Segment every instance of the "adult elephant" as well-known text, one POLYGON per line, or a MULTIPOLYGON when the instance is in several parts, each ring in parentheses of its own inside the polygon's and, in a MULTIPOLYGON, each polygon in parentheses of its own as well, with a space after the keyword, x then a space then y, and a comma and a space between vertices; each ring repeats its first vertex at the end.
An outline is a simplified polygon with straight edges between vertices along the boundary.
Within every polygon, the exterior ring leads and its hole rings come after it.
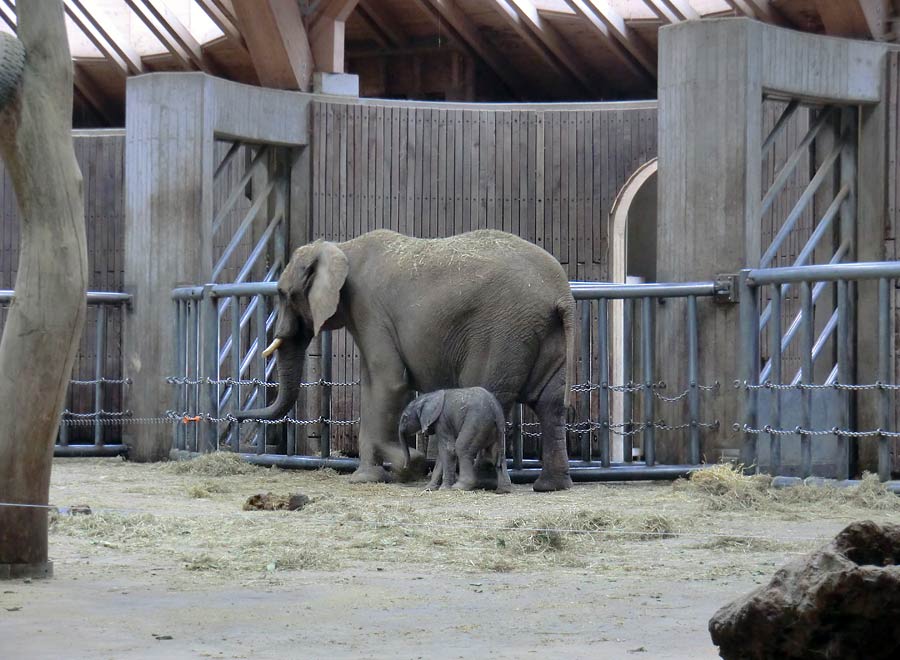
POLYGON ((277 350, 279 390, 276 400, 268 408, 244 411, 237 418, 277 419, 286 414, 296 401, 305 352, 312 338, 323 329, 348 328, 361 355, 361 410, 359 443, 360 465, 350 479, 355 482, 384 481, 388 476, 380 462, 386 457, 396 466, 404 461, 396 439, 399 415, 415 391, 481 386, 496 395, 507 417, 516 401, 529 405, 539 417, 542 435, 542 471, 533 488, 541 492, 571 488, 564 425, 574 371, 574 302, 563 267, 546 251, 512 234, 485 229, 442 239, 415 239, 387 230, 376 230, 342 243, 318 241, 296 249, 278 282, 278 316, 273 343, 266 349, 267 355, 277 350))

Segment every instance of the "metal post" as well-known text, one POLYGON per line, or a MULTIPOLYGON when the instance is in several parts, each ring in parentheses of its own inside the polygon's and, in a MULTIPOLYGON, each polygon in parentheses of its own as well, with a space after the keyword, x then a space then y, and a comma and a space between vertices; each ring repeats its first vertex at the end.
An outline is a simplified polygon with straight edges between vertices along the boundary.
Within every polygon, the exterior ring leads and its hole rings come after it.
MULTIPOLYGON (((257 343, 256 362, 256 378, 262 383, 267 381, 266 373, 266 357, 262 354, 267 346, 267 330, 266 325, 267 321, 266 296, 258 295, 256 299, 257 303, 256 314, 257 343)), ((256 432, 257 454, 261 454, 265 452, 268 440, 268 424, 258 424, 256 432)), ((263 407, 267 406, 267 388, 261 384, 256 386, 256 406, 263 407)))
POLYGON ((697 302, 696 296, 688 296, 687 306, 688 320, 688 373, 690 430, 689 431, 689 463, 695 465, 700 464, 700 437, 699 416, 700 412, 699 367, 699 336, 697 302))
MULTIPOLYGON (((240 322, 241 314, 240 297, 234 295, 231 313, 231 339, 232 375, 232 390, 231 394, 232 410, 235 414, 239 412, 241 407, 241 389, 240 385, 242 356, 240 348, 241 344, 241 333, 240 322)), ((230 425, 232 430, 231 439, 231 447, 234 452, 240 452, 240 423, 235 422, 230 425)))
MULTIPOLYGON (((739 282, 740 290, 739 296, 741 337, 739 350, 743 360, 743 376, 746 386, 743 417, 745 425, 750 428, 755 428, 757 423, 757 391, 753 386, 758 384, 759 376, 759 308, 757 298, 757 289, 748 278, 749 270, 741 270, 739 282)), ((745 471, 756 465, 758 454, 756 445, 757 435, 746 430, 741 453, 741 462, 745 471)))
MULTIPOLYGON (((771 287, 771 315, 769 325, 770 340, 771 382, 781 385, 782 379, 782 346, 781 342, 782 314, 782 305, 781 284, 776 284, 771 287)), ((781 470, 781 435, 775 432, 769 434, 770 456, 770 473, 774 476, 778 476, 781 470)), ((772 423, 773 428, 780 429, 781 423, 781 391, 777 389, 770 390, 772 423)))
MULTIPOLYGON (((591 346, 590 342, 591 324, 591 300, 583 300, 581 304, 581 320, 580 345, 581 367, 580 381, 589 388, 590 378, 591 346)), ((581 451, 581 458, 586 464, 591 462, 591 430, 580 433, 581 451)), ((579 393, 579 408, 581 420, 588 420, 590 416, 590 407, 591 389, 579 393)))
POLYGON ((631 463, 633 459, 633 413, 634 415, 632 384, 634 380, 633 351, 634 299, 624 299, 623 304, 623 330, 622 339, 623 383, 618 385, 624 385, 623 399, 622 439, 623 457, 624 463, 631 463))
MULTIPOLYGON (((187 378, 195 381, 199 380, 199 352, 198 348, 199 328, 199 314, 200 300, 190 300, 188 304, 188 324, 187 357, 187 378)), ((186 385, 187 390, 186 397, 187 405, 183 411, 192 415, 198 413, 199 391, 199 384, 186 385)), ((199 438, 198 433, 199 425, 195 423, 189 426, 185 425, 185 449, 192 447, 194 452, 199 451, 199 438), (189 443, 187 438, 189 432, 193 443, 189 443)))
POLYGON ((643 401, 644 412, 643 447, 645 462, 647 466, 655 465, 655 438, 653 370, 655 361, 654 354, 654 311, 653 307, 654 299, 650 297, 643 297, 642 302, 642 322, 641 326, 642 340, 642 363, 644 380, 643 401))
POLYGON ((105 304, 101 303, 97 305, 95 344, 94 387, 94 402, 97 415, 94 419, 94 446, 103 446, 103 421, 100 417, 99 411, 103 410, 104 403, 103 398, 103 385, 102 381, 105 371, 107 323, 107 313, 105 304))
MULTIPOLYGON (((205 285, 203 293, 203 297, 201 301, 201 363, 201 372, 208 380, 206 384, 206 399, 205 406, 207 414, 216 418, 220 417, 219 405, 218 376, 219 325, 217 306, 217 300, 212 293, 212 285, 205 285)), ((203 436, 201 453, 216 451, 218 443, 218 422, 209 422, 203 426, 203 436)))
POLYGON ((610 420, 609 407, 609 351, 608 328, 608 301, 605 297, 598 300, 598 373, 597 377, 599 384, 599 419, 600 425, 598 433, 599 448, 602 467, 610 467, 610 445, 609 424, 610 420))
MULTIPOLYGON (((850 328, 851 310, 849 304, 848 282, 840 279, 837 283, 837 310, 838 316, 837 339, 837 356, 838 368, 837 383, 848 384, 852 382, 850 351, 850 328)), ((839 478, 851 479, 850 468, 849 451, 850 437, 837 434, 838 453, 837 470, 839 478)), ((840 428, 849 429, 850 421, 850 390, 841 390, 840 428)))
MULTIPOLYGON (((179 378, 186 377, 186 358, 185 351, 187 336, 187 327, 185 321, 185 315, 188 301, 176 300, 176 328, 174 377, 179 378)), ((181 385, 176 382, 174 386, 174 403, 173 408, 178 415, 185 411, 185 403, 186 385, 181 385)), ((184 424, 176 423, 173 425, 174 445, 176 449, 184 450, 184 424)))
POLYGON ((514 404, 513 409, 513 413, 514 441, 513 464, 513 469, 522 469, 523 461, 523 430, 522 426, 523 416, 523 408, 522 404, 514 404))
POLYGON ((330 458, 331 448, 331 408, 332 388, 330 384, 332 380, 332 335, 330 331, 324 331, 322 335, 321 366, 322 391, 321 410, 322 421, 320 443, 320 454, 322 458, 330 458))
MULTIPOLYGON (((891 351, 890 294, 890 281, 886 278, 880 278, 878 286, 878 377, 880 384, 885 385, 891 382, 891 351)), ((890 480, 891 471, 890 439, 887 435, 880 434, 878 441, 878 472, 879 478, 882 482, 890 480)), ((891 391, 884 386, 880 390, 880 407, 881 431, 887 431, 891 425, 891 391)))
MULTIPOLYGON (((802 321, 801 334, 801 384, 809 384, 813 383, 813 350, 815 333, 812 296, 812 287, 808 281, 800 282, 801 317, 802 321)), ((811 436, 807 433, 800 433, 801 449, 801 473, 804 478, 808 477, 812 474, 811 436)), ((812 391, 805 388, 802 392, 802 425, 804 429, 810 429, 812 421, 812 391)))

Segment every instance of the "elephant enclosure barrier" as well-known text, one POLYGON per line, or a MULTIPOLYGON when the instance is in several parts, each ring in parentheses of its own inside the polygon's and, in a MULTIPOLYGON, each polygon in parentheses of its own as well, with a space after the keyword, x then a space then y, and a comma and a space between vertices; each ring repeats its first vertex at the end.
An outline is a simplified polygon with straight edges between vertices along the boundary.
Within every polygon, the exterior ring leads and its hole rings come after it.
MULTIPOLYGON (((577 358, 579 383, 575 385, 574 417, 566 424, 573 480, 618 480, 678 478, 701 464, 701 434, 716 430, 720 424, 703 416, 704 398, 716 396, 718 384, 697 382, 700 339, 699 306, 710 305, 717 292, 716 283, 623 285, 579 282, 571 284, 580 317, 577 358), (654 353, 657 345, 656 308, 662 304, 680 307, 686 317, 687 334, 681 345, 689 360, 676 388, 671 388, 656 375, 654 353), (655 459, 658 433, 686 437, 690 447, 688 464, 662 465, 655 459), (610 352, 622 350, 625 355, 622 383, 611 382, 610 352), (610 305, 617 305, 622 311, 610 318, 610 305), (614 334, 622 342, 616 347, 610 340, 614 334)), ((332 439, 335 428, 358 430, 359 390, 356 381, 334 381, 332 366, 334 334, 342 334, 342 341, 353 342, 344 331, 323 332, 307 353, 307 378, 293 410, 280 420, 236 422, 236 412, 268 404, 278 385, 271 380, 276 359, 262 356, 275 321, 273 301, 277 285, 273 282, 180 287, 173 292, 177 330, 171 378, 173 408, 166 413, 173 422, 172 445, 177 450, 202 453, 219 450, 238 452, 251 463, 289 467, 331 467, 342 470, 355 469, 357 460, 333 449, 332 439), (336 414, 332 393, 339 388, 352 394, 353 405, 336 414)), ((518 482, 534 481, 539 473, 540 433, 534 429, 538 426, 524 406, 517 405, 508 423, 511 477, 518 482)))

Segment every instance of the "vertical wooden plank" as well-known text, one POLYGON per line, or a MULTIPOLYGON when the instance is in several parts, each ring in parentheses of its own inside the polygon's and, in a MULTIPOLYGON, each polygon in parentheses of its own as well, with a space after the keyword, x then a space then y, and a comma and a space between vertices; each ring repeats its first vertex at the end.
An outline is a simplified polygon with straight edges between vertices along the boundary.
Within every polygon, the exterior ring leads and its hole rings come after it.
POLYGON ((489 189, 489 194, 492 198, 491 203, 493 209, 489 211, 489 216, 497 229, 506 230, 506 224, 503 212, 503 171, 509 164, 504 162, 503 141, 503 135, 506 113, 499 110, 493 113, 494 168, 492 174, 493 181, 489 189))
POLYGON ((537 244, 548 251, 552 251, 552 243, 548 243, 545 239, 545 217, 547 212, 546 193, 546 179, 544 175, 546 163, 545 128, 545 113, 541 111, 536 113, 535 126, 535 136, 536 152, 535 156, 536 178, 535 188, 536 194, 535 223, 535 237, 537 244))
POLYGON ((501 158, 503 162, 502 181, 503 215, 502 228, 506 231, 512 232, 513 228, 512 217, 513 217, 512 196, 512 174, 514 167, 514 162, 512 156, 512 146, 511 142, 512 130, 512 112, 503 112, 502 143, 502 149, 501 158))
POLYGON ((585 171, 583 193, 585 199, 584 216, 585 227, 584 234, 581 238, 585 268, 585 280, 598 280, 593 265, 593 236, 595 230, 599 231, 594 219, 594 201, 593 140, 593 124, 594 112, 585 112, 584 117, 584 151, 585 171))
POLYGON ((423 237, 428 235, 429 220, 426 216, 424 187, 427 183, 425 176, 425 114, 424 110, 418 110, 416 117, 415 133, 416 137, 415 162, 415 202, 414 210, 415 218, 416 236, 423 237))
POLYGON ((509 133, 510 145, 510 187, 509 191, 510 197, 510 217, 509 221, 510 231, 517 235, 521 235, 520 226, 520 208, 521 210, 519 173, 522 163, 522 156, 519 139, 521 111, 512 111, 510 115, 510 129, 509 133))
POLYGON ((421 111, 411 107, 406 114, 405 130, 407 137, 406 176, 405 202, 404 211, 406 232, 413 236, 420 236, 421 229, 420 224, 420 219, 416 213, 416 207, 415 203, 417 170, 419 166, 418 158, 420 149, 417 137, 418 123, 421 118, 421 111))
POLYGON ((425 108, 422 112, 422 144, 421 165, 422 171, 421 194, 422 198, 421 207, 421 230, 423 237, 432 233, 434 220, 431 212, 433 188, 432 155, 435 146, 431 144, 431 134, 429 128, 432 110, 425 108))
POLYGON ((584 264, 586 260, 585 254, 589 245, 585 218, 586 196, 585 190, 586 186, 585 137, 585 118, 587 112, 575 112, 576 120, 575 142, 576 156, 576 209, 575 234, 573 238, 573 246, 576 252, 575 257, 577 269, 571 273, 579 280, 586 280, 584 264))
POLYGON ((463 233, 463 217, 467 210, 467 197, 468 191, 465 185, 464 173, 466 169, 465 162, 464 146, 466 141, 466 134, 463 114, 462 110, 454 110, 454 126, 455 130, 454 143, 454 175, 455 201, 453 234, 463 233))
POLYGON ((347 239, 348 200, 347 179, 349 146, 347 116, 348 106, 340 103, 336 108, 338 115, 337 129, 339 133, 338 172, 339 176, 338 183, 340 189, 338 219, 339 225, 333 233, 341 242, 347 239))
POLYGON ((563 247, 568 245, 567 226, 564 216, 567 209, 563 202, 562 196, 566 180, 564 178, 567 173, 563 170, 566 160, 564 151, 562 117, 560 111, 554 111, 550 113, 552 146, 551 153, 551 183, 552 211, 550 218, 551 225, 550 229, 553 236, 553 253, 562 264, 567 264, 567 254, 563 247))
POLYGON ((444 156, 439 150, 438 135, 439 110, 435 109, 428 109, 423 124, 423 138, 429 149, 428 177, 427 182, 429 190, 429 202, 427 210, 427 236, 437 236, 439 231, 438 220, 438 210, 440 191, 440 181, 438 176, 439 162, 444 156))
POLYGON ((435 237, 445 235, 447 219, 447 176, 448 166, 452 159, 452 151, 447 149, 447 111, 442 109, 435 113, 437 116, 436 121, 433 117, 432 142, 437 145, 438 173, 438 202, 435 223, 435 231, 428 236, 435 237), (435 128, 436 123, 436 137, 434 133, 435 128))
POLYGON ((385 137, 385 107, 379 106, 375 108, 376 133, 375 131, 376 147, 376 156, 375 163, 376 175, 375 179, 376 183, 376 203, 375 216, 373 224, 373 228, 382 228, 386 226, 385 220, 385 209, 387 204, 385 198, 385 162, 386 158, 385 137))
POLYGON ((518 186, 519 210, 515 224, 517 234, 527 240, 529 235, 529 210, 531 206, 530 198, 534 192, 529 184, 529 144, 528 140, 530 112, 526 111, 517 112, 518 122, 516 126, 516 136, 519 146, 519 159, 514 163, 518 171, 518 186))
POLYGON ((394 213, 397 217, 396 230, 405 235, 414 235, 413 230, 406 225, 406 205, 407 175, 409 156, 409 141, 408 130, 409 108, 397 108, 395 114, 394 125, 400 134, 395 138, 398 145, 398 151, 396 161, 396 169, 398 176, 393 185, 393 191, 396 201, 396 209, 394 213))
POLYGON ((366 106, 364 110, 368 136, 367 169, 367 175, 366 180, 368 201, 367 206, 368 211, 363 231, 369 231, 377 227, 377 210, 379 202, 380 189, 378 185, 378 160, 380 156, 378 148, 378 125, 376 109, 366 106))
POLYGON ((400 120, 401 108, 395 107, 391 109, 391 174, 389 191, 391 207, 391 222, 390 227, 395 231, 399 231, 399 190, 401 149, 400 146, 400 120))

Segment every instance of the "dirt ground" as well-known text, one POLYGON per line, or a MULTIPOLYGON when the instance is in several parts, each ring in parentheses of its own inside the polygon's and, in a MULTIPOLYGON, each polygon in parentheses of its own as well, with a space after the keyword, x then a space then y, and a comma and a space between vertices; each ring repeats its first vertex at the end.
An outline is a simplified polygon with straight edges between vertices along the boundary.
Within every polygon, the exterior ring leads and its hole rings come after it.
POLYGON ((775 568, 823 543, 853 519, 900 522, 900 497, 881 492, 871 480, 859 489, 801 488, 774 492, 764 480, 743 478, 722 468, 704 482, 605 484, 580 484, 566 493, 538 494, 521 485, 510 495, 453 492, 421 493, 421 483, 353 486, 332 471, 287 471, 246 466, 226 458, 148 466, 112 459, 62 459, 54 462, 50 501, 57 506, 90 505, 92 515, 53 515, 50 541, 56 576, 49 580, 0 582, 0 658, 428 658, 564 656, 570 658, 717 658, 706 629, 715 609, 769 579, 775 568), (251 494, 306 494, 311 502, 299 511, 244 511, 241 506, 251 494))

